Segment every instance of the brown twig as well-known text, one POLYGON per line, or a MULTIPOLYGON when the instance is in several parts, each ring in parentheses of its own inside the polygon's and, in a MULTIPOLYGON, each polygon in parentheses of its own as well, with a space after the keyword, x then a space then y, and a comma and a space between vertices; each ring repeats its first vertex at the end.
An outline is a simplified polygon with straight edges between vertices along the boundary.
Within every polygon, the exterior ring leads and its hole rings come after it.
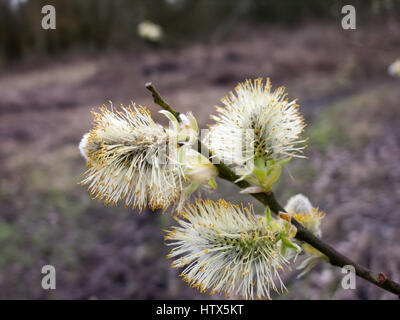
POLYGON ((168 103, 163 100, 159 94, 152 85, 152 84, 153 83, 149 82, 145 84, 146 89, 147 89, 151 92, 155 103, 157 104, 165 110, 166 110, 172 113, 177 119, 179 122, 179 115, 180 113, 174 110, 168 103))
MULTIPOLYGON (((295 238, 312 246, 327 256, 331 265, 339 267, 350 265, 354 267, 357 275, 362 278, 375 285, 400 297, 400 285, 382 273, 377 274, 365 267, 353 261, 349 258, 335 250, 335 249, 314 235, 309 231, 299 222, 292 217, 291 222, 296 228, 297 232, 295 238)), ((228 167, 221 161, 215 161, 215 165, 218 170, 218 176, 223 179, 233 183, 243 189, 252 186, 247 181, 243 180, 236 182, 239 177, 228 167)), ((281 212, 286 212, 276 199, 272 191, 271 192, 251 194, 250 195, 269 208, 277 215, 281 212)), ((165 102, 152 85, 151 83, 147 83, 146 88, 151 91, 155 103, 164 109, 170 111, 179 121, 179 113, 172 108, 169 104, 165 102)), ((205 145, 199 139, 198 147, 202 153, 211 154, 205 145)))

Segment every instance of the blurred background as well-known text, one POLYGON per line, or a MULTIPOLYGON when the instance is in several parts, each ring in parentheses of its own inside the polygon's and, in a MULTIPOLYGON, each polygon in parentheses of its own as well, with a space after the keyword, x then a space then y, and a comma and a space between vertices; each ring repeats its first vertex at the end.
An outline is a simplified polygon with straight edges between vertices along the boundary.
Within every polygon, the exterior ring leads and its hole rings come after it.
MULTIPOLYGON (((400 281, 400 80, 388 75, 387 67, 400 56, 400 0, 326 1, 289 1, 133 0, 61 0, 53 1, 23 0, 0 0, 0 299, 197 299, 210 297, 187 287, 165 257, 168 250, 163 244, 163 230, 174 224, 169 213, 139 212, 118 207, 109 208, 91 199, 86 190, 77 184, 85 170, 85 161, 79 156, 78 146, 81 136, 91 128, 92 117, 89 111, 111 101, 116 105, 134 102, 148 106, 157 118, 157 109, 143 84, 151 80, 167 101, 180 111, 192 110, 204 129, 219 100, 245 78, 270 77, 274 88, 285 84, 291 99, 297 98, 308 125, 305 134, 308 138, 307 159, 292 160, 275 191, 282 204, 291 196, 300 192, 309 196, 313 204, 326 213, 323 226, 323 238, 342 252, 376 271, 381 271, 400 281), (49 263, 57 270, 57 290, 41 289, 41 267, 49 263), (356 7, 356 30, 343 30, 341 9, 347 3, 356 7), (43 30, 41 8, 48 3, 56 8, 56 30, 43 30), (143 32, 143 20, 158 24, 143 32)), ((340 286, 341 270, 325 264, 320 264, 302 280, 296 280, 297 272, 284 276, 290 293, 276 299, 391 299, 395 297, 357 278, 357 290, 345 290, 340 286)), ((219 181, 219 189, 209 196, 215 199, 222 197, 237 203, 251 201, 250 197, 238 196, 236 188, 219 181)))

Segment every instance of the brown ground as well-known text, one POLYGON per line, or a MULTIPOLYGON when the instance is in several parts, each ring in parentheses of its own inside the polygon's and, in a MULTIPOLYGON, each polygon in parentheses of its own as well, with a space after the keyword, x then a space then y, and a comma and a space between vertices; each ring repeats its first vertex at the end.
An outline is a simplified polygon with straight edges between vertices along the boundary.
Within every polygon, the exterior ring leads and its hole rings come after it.
MULTIPOLYGON (((0 298, 203 298, 207 297, 186 286, 169 267, 164 255, 167 251, 162 244, 162 229, 172 224, 169 216, 146 212, 141 215, 118 208, 106 208, 90 199, 85 190, 76 184, 84 170, 84 161, 80 158, 77 146, 81 136, 90 128, 91 120, 90 110, 112 100, 115 105, 133 100, 157 112, 143 84, 151 80, 167 100, 180 111, 193 110, 200 123, 205 124, 216 103, 240 81, 248 78, 270 76, 273 86, 286 85, 290 98, 298 97, 302 112, 306 115, 310 140, 307 155, 310 160, 297 160, 289 167, 295 181, 286 174, 276 193, 282 201, 294 193, 301 192, 309 195, 313 203, 327 213, 324 223, 324 238, 343 252, 377 271, 383 271, 400 281, 400 171, 398 165, 400 154, 400 82, 386 76, 386 68, 400 53, 399 24, 389 22, 385 25, 364 26, 354 31, 343 31, 339 25, 309 24, 294 29, 242 27, 218 45, 193 44, 181 49, 161 48, 127 52, 110 52, 94 57, 65 57, 57 61, 46 61, 41 65, 15 68, 0 76, 0 136, 1 140, 0 225, 0 298), (57 270, 57 290, 48 293, 40 288, 40 269, 45 264, 53 264, 57 270)), ((373 299, 394 297, 360 280, 356 283, 358 290, 344 290, 340 287, 341 271, 322 263, 302 280, 289 279, 289 293, 281 298, 306 299, 373 299)), ((237 202, 236 190, 221 183, 222 188, 213 197, 228 194, 227 198, 237 202)))

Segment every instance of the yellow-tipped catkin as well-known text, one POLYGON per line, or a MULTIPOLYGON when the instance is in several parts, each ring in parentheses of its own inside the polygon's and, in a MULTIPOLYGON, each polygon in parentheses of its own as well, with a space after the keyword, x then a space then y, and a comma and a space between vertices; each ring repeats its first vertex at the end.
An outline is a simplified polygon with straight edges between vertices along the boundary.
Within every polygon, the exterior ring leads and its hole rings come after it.
POLYGON ((177 219, 179 226, 167 232, 166 240, 168 245, 174 246, 168 257, 174 259, 172 267, 183 268, 181 275, 190 286, 198 288, 203 292, 208 291, 212 294, 224 294, 229 297, 241 297, 247 299, 254 299, 271 298, 270 290, 280 292, 285 288, 279 274, 290 262, 280 253, 279 238, 279 231, 269 227, 267 218, 255 215, 252 207, 246 208, 237 206, 222 200, 215 202, 208 200, 199 200, 193 205, 188 205, 177 219))

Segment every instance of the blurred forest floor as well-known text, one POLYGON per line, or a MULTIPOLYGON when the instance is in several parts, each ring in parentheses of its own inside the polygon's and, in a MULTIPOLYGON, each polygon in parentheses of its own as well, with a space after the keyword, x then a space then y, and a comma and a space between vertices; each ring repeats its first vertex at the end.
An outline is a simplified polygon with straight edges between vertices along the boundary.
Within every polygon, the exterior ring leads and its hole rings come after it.
MULTIPOLYGON (((274 88, 284 84, 288 89, 290 99, 299 98, 300 107, 308 125, 305 135, 310 137, 306 154, 310 159, 293 161, 276 190, 278 198, 284 203, 289 196, 300 192, 308 195, 313 203, 327 213, 323 226, 323 238, 357 261, 377 271, 382 271, 400 280, 400 118, 400 80, 389 78, 386 67, 400 55, 399 24, 392 24, 363 26, 354 31, 343 31, 338 24, 308 23, 295 28, 242 26, 218 44, 191 44, 181 48, 150 48, 126 52, 105 52, 94 57, 67 55, 55 60, 44 60, 37 64, 17 66, 0 76, 0 248, 0 298, 117 299, 192 299, 209 297, 187 287, 165 257, 168 250, 163 244, 163 229, 174 223, 169 214, 146 212, 140 214, 120 208, 107 208, 90 198, 86 190, 77 184, 86 166, 79 154, 78 144, 82 135, 90 129, 92 117, 89 111, 111 100, 115 106, 133 101, 150 107, 155 117, 162 119, 143 85, 151 80, 167 101, 180 111, 193 110, 203 128, 221 98, 245 78, 270 77, 274 88), (41 289, 41 267, 46 264, 55 265, 57 272, 57 289, 49 292, 41 289)), ((341 270, 321 263, 303 279, 295 281, 296 272, 287 279, 289 293, 281 299, 383 299, 395 297, 358 279, 357 290, 343 290, 340 285, 341 270)), ((224 196, 234 202, 247 201, 251 198, 236 195, 236 189, 220 181, 220 189, 210 196, 216 198, 224 196)))

